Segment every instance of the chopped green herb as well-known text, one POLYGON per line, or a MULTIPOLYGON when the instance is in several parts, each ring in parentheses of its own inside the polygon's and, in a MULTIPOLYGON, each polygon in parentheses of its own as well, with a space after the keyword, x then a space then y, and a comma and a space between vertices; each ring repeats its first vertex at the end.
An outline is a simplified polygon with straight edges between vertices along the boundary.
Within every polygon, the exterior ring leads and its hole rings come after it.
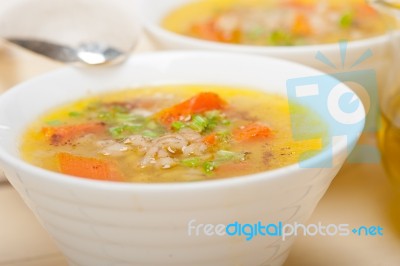
POLYGON ((354 16, 353 12, 349 11, 347 11, 347 12, 343 14, 339 20, 339 26, 344 29, 346 29, 352 26, 354 18, 354 16))
POLYGON ((145 122, 145 118, 142 116, 137 115, 133 114, 125 113, 116 113, 114 114, 115 120, 115 122, 119 123, 134 122, 145 122))
POLYGON ((160 136, 160 133, 155 131, 149 130, 145 130, 141 132, 141 135, 147 137, 151 138, 155 138, 160 136))
POLYGON ((116 126, 109 128, 109 131, 111 135, 115 138, 121 138, 129 134, 138 133, 143 129, 143 124, 139 124, 127 123, 125 124, 124 124, 116 126))
POLYGON ((217 132, 218 140, 219 138, 220 142, 225 143, 229 143, 229 142, 231 139, 231 133, 228 131, 220 131, 222 132, 217 132))
POLYGON ((115 126, 117 127, 112 127, 108 129, 110 134, 112 135, 112 137, 116 138, 120 138, 123 132, 124 132, 124 128, 120 126, 115 126))
POLYGON ((210 131, 211 130, 215 129, 219 124, 220 122, 220 118, 219 118, 215 117, 217 118, 208 119, 207 129, 206 127, 206 129, 210 131))
POLYGON ((126 129, 132 130, 135 131, 142 130, 144 128, 144 124, 139 122, 129 122, 121 124, 126 127, 126 129))
POLYGON ((197 115, 192 116, 192 118, 190 122, 188 122, 176 121, 171 124, 172 129, 176 130, 174 131, 178 131, 181 129, 185 127, 189 127, 194 130, 200 133, 207 131, 209 132, 215 129, 217 126, 222 125, 230 125, 231 122, 227 119, 226 120, 225 115, 218 110, 212 110, 214 111, 209 111, 204 113, 204 115, 197 114, 197 115))
POLYGON ((78 117, 82 115, 82 113, 73 111, 71 111, 71 113, 70 111, 68 115, 71 117, 78 117))
POLYGON ((97 118, 104 121, 109 121, 113 119, 113 117, 111 113, 109 112, 103 111, 105 112, 100 112, 97 114, 97 118))
POLYGON ((222 125, 229 126, 231 123, 231 121, 227 119, 224 119, 221 121, 222 125))
POLYGON ((146 125, 146 126, 148 129, 155 130, 161 128, 161 126, 153 120, 149 120, 146 125))
POLYGON ((230 122, 227 118, 226 120, 225 114, 221 113, 222 112, 218 110, 214 110, 205 113, 205 116, 208 120, 207 130, 211 130, 215 129, 218 125, 230 125, 230 122))
POLYGON ((196 157, 191 157, 193 158, 186 158, 181 161, 182 165, 186 166, 187 167, 196 167, 200 166, 203 162, 200 158, 196 157))
POLYGON ((259 39, 265 32, 265 30, 264 28, 257 25, 258 26, 255 26, 246 32, 246 36, 248 39, 255 40, 259 39))
POLYGON ((281 30, 275 30, 277 31, 273 31, 268 38, 268 42, 272 45, 293 45, 293 40, 292 36, 288 33, 281 30))
POLYGON ((46 124, 50 126, 58 126, 63 124, 62 121, 58 120, 50 120, 52 121, 47 121, 46 124))
POLYGON ((113 105, 110 111, 114 113, 128 113, 129 111, 130 110, 125 107, 118 105, 113 105))
POLYGON ((211 110, 213 111, 209 111, 204 114, 207 119, 211 119, 220 118, 221 116, 221 111, 217 110, 211 110))
POLYGON ((240 152, 235 152, 223 150, 218 150, 215 156, 215 161, 219 163, 230 161, 244 161, 246 158, 246 153, 240 152))
POLYGON ((189 126, 194 130, 198 132, 203 132, 207 127, 209 123, 208 122, 207 118, 206 118, 203 116, 199 115, 195 115, 192 119, 192 120, 189 126))
POLYGON ((205 162, 203 165, 203 169, 206 173, 210 173, 214 171, 216 168, 216 163, 212 161, 207 161, 209 162, 205 162))
POLYGON ((172 123, 171 126, 173 129, 178 131, 183 128, 186 127, 186 124, 180 121, 176 121, 172 123))

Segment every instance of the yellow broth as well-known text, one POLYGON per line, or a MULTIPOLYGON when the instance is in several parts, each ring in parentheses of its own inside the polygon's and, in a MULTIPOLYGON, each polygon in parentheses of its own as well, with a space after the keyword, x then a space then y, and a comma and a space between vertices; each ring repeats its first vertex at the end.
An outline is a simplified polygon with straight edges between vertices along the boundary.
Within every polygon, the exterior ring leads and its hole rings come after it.
POLYGON ((328 134, 327 128, 317 115, 303 106, 288 103, 287 99, 281 96, 250 89, 208 85, 170 85, 126 90, 99 95, 78 101, 50 111, 32 123, 22 138, 21 152, 24 159, 34 165, 53 171, 96 179, 132 182, 177 182, 209 180, 245 175, 270 170, 297 163, 304 153, 312 151, 319 152, 328 134), (218 110, 213 110, 212 106, 207 110, 194 111, 189 115, 180 115, 177 120, 169 124, 162 122, 160 114, 170 113, 174 106, 180 106, 189 99, 199 98, 195 95, 212 95, 223 101, 224 105, 218 110), (118 172, 118 179, 106 177, 97 178, 86 173, 88 169, 79 170, 86 166, 72 164, 65 172, 59 154, 72 155, 111 163, 113 172, 118 172), (85 125, 85 123, 95 124, 106 129, 99 132, 86 132, 67 140, 47 133, 77 125, 85 125), (296 123, 303 126, 304 135, 299 142, 293 138, 289 110, 296 113, 296 123), (261 126, 265 131, 245 131, 249 125, 261 126), (178 141, 186 141, 185 137, 193 139, 181 147, 178 141), (168 143, 170 136, 178 139, 177 143, 168 143), (155 145, 158 153, 151 152, 155 145))
POLYGON ((161 23, 164 28, 176 33, 205 40, 225 43, 264 46, 278 46, 307 45, 331 43, 345 40, 349 41, 367 38, 384 34, 386 30, 386 24, 383 18, 363 1, 359 0, 346 1, 342 0, 338 1, 289 0, 285 1, 263 0, 203 0, 192 2, 174 10, 165 17, 161 23))

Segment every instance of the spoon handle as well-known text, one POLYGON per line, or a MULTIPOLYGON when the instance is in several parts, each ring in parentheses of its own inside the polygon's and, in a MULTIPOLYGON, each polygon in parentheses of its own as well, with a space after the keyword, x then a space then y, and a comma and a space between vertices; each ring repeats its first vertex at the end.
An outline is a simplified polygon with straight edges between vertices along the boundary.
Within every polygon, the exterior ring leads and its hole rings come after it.
POLYGON ((7 38, 6 40, 11 43, 15 44, 26 49, 53 59, 59 61, 67 63, 73 63, 79 61, 79 58, 77 57, 75 49, 70 47, 45 41, 32 39, 12 38, 7 38))

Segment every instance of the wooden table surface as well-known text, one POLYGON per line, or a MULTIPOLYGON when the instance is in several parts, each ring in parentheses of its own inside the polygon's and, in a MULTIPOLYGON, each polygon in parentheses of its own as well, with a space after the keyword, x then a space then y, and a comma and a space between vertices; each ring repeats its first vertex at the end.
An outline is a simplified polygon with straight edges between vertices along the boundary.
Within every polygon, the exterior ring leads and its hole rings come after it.
MULTIPOLYGON (((400 202, 396 202, 382 167, 378 164, 349 164, 344 166, 319 204, 309 223, 338 224, 346 223, 351 226, 372 225, 383 227, 383 236, 341 236, 329 237, 325 236, 311 237, 299 236, 285 265, 286 266, 400 266, 400 221, 398 220, 400 211, 400 202)), ((6 181, 0 184, 0 266, 12 265, 25 266, 65 266, 66 262, 62 255, 30 211, 24 204, 16 192, 6 181)), ((16 84, 43 73, 62 67, 62 65, 33 54, 11 45, 0 43, 0 94, 16 84)), ((153 49, 151 44, 144 38, 136 52, 141 52, 153 49)))

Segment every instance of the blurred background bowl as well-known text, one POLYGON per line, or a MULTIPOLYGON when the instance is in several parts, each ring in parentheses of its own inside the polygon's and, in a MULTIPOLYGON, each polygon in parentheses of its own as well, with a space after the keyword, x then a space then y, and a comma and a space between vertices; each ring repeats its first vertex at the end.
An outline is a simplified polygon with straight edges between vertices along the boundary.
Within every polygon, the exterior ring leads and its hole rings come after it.
MULTIPOLYGON (((388 55, 380 47, 387 45, 388 39, 386 32, 381 36, 354 41, 348 41, 346 49, 345 60, 343 63, 340 49, 337 43, 314 45, 276 46, 258 46, 231 44, 208 41, 186 36, 172 32, 164 28, 161 24, 164 18, 173 11, 182 6, 197 1, 191 0, 171 0, 167 1, 161 0, 155 0, 151 1, 139 1, 142 18, 147 32, 156 43, 161 47, 167 49, 200 49, 219 50, 229 52, 250 53, 270 56, 289 60, 301 63, 318 69, 326 73, 337 72, 343 69, 350 68, 363 54, 368 49, 372 49, 372 58, 362 66, 362 68, 375 67, 379 68, 382 62, 388 55), (322 54, 331 61, 332 66, 320 61, 315 58, 318 52, 322 54)), ((355 66, 353 70, 357 69, 355 66)))

